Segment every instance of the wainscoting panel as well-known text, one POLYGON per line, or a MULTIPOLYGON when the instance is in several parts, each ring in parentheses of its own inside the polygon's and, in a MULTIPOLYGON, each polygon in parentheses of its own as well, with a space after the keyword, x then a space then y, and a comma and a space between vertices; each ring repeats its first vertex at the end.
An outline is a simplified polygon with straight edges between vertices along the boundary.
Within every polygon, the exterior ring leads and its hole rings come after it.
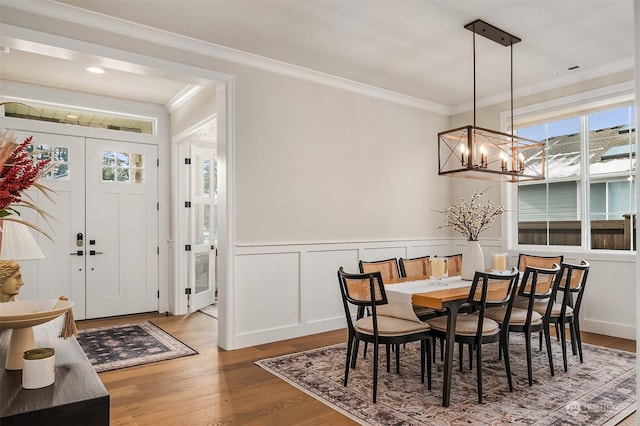
MULTIPOLYGON (((581 310, 581 317, 580 322, 582 330, 595 333, 630 339, 636 339, 636 310, 635 301, 636 283, 634 278, 635 274, 635 263, 629 262, 602 261, 591 259, 585 259, 591 264, 581 310)), ((579 263, 579 259, 566 260, 572 263, 579 263)))
POLYGON ((347 272, 356 272, 358 263, 358 249, 345 249, 347 250, 309 251, 304 256, 305 262, 303 282, 303 317, 306 323, 320 322, 333 319, 344 320, 345 316, 337 278, 337 270, 342 266, 347 272))
MULTIPOLYGON (((443 255, 461 253, 467 242, 465 240, 422 240, 312 244, 244 245, 236 247, 235 266, 235 303, 234 310, 236 347, 240 348, 343 328, 346 324, 337 281, 337 271, 340 266, 351 272, 358 272, 358 259, 378 260, 396 257, 415 257, 425 255, 443 255)), ((577 262, 587 254, 593 257, 585 259, 592 264, 581 314, 582 330, 624 338, 635 338, 635 294, 634 259, 590 253, 565 253, 566 262, 577 262)), ((491 268, 491 253, 505 251, 498 240, 481 240, 486 267, 491 268)), ((509 266, 517 266, 518 251, 510 250, 508 262, 509 266)), ((533 250, 525 252, 536 254, 533 250)))
POLYGON ((282 253, 256 254, 237 257, 235 271, 237 282, 235 293, 235 317, 236 331, 238 335, 249 333, 263 332, 284 327, 297 326, 300 322, 300 279, 299 262, 300 252, 284 252, 282 253))
POLYGON ((347 327, 337 280, 337 270, 342 265, 348 272, 358 272, 358 259, 378 260, 396 257, 414 257, 422 255, 443 255, 449 253, 449 240, 412 240, 408 241, 360 242, 288 245, 244 245, 236 247, 235 268, 235 315, 236 325, 235 340, 237 348, 255 345, 347 327))

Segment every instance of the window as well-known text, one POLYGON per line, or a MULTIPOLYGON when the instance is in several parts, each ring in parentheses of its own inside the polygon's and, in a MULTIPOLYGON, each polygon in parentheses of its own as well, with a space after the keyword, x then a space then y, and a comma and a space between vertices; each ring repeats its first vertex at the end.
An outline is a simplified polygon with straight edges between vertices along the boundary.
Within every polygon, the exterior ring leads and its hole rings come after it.
POLYGON ((28 145, 28 152, 30 152, 34 159, 38 161, 48 159, 55 165, 42 177, 45 179, 69 179, 69 147, 42 145, 28 145))
POLYGON ((635 195, 636 139, 635 106, 623 106, 537 124, 517 129, 517 135, 546 142, 546 182, 519 184, 517 189, 518 225, 518 244, 580 246, 593 249, 634 250, 636 203, 635 195))
POLYGON ((144 158, 143 154, 118 152, 110 151, 104 151, 101 153, 102 171, 102 182, 109 182, 132 183, 144 183, 144 166, 143 162, 144 158))

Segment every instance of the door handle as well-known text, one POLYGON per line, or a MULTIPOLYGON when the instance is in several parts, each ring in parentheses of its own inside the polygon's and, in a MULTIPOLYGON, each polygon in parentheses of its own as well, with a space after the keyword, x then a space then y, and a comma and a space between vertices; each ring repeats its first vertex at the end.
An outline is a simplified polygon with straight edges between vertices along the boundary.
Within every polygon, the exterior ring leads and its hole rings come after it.
POLYGON ((72 255, 83 256, 84 252, 82 250, 78 250, 78 251, 70 253, 70 255, 72 255))
POLYGON ((92 255, 102 254, 104 253, 100 251, 90 250, 89 253, 89 255, 94 256, 92 255))

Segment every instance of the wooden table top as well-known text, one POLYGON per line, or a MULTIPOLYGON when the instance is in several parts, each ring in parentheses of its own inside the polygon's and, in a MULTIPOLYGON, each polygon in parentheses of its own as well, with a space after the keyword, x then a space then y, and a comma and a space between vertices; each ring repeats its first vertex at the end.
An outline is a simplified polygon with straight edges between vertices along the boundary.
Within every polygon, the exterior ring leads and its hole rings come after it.
MULTIPOLYGON (((463 300, 468 297, 470 288, 472 281, 469 281, 469 287, 445 288, 439 290, 423 293, 414 293, 412 296, 412 302, 414 305, 437 309, 443 309, 444 307, 443 303, 456 300, 463 300)), ((385 281, 385 284, 393 284, 412 281, 428 280, 431 277, 425 276, 418 276, 414 277, 393 279, 385 281)))

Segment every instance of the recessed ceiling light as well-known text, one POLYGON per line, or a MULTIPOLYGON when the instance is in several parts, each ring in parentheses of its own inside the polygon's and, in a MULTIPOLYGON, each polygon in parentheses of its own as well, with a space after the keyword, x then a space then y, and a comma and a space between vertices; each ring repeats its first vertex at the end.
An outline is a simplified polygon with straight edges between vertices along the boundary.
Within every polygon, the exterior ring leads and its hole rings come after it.
POLYGON ((78 119, 78 116, 74 114, 68 114, 67 113, 66 118, 70 120, 74 120, 78 119))
POLYGON ((105 70, 99 67, 89 67, 85 70, 91 73, 98 74, 104 74, 105 72, 105 70))

